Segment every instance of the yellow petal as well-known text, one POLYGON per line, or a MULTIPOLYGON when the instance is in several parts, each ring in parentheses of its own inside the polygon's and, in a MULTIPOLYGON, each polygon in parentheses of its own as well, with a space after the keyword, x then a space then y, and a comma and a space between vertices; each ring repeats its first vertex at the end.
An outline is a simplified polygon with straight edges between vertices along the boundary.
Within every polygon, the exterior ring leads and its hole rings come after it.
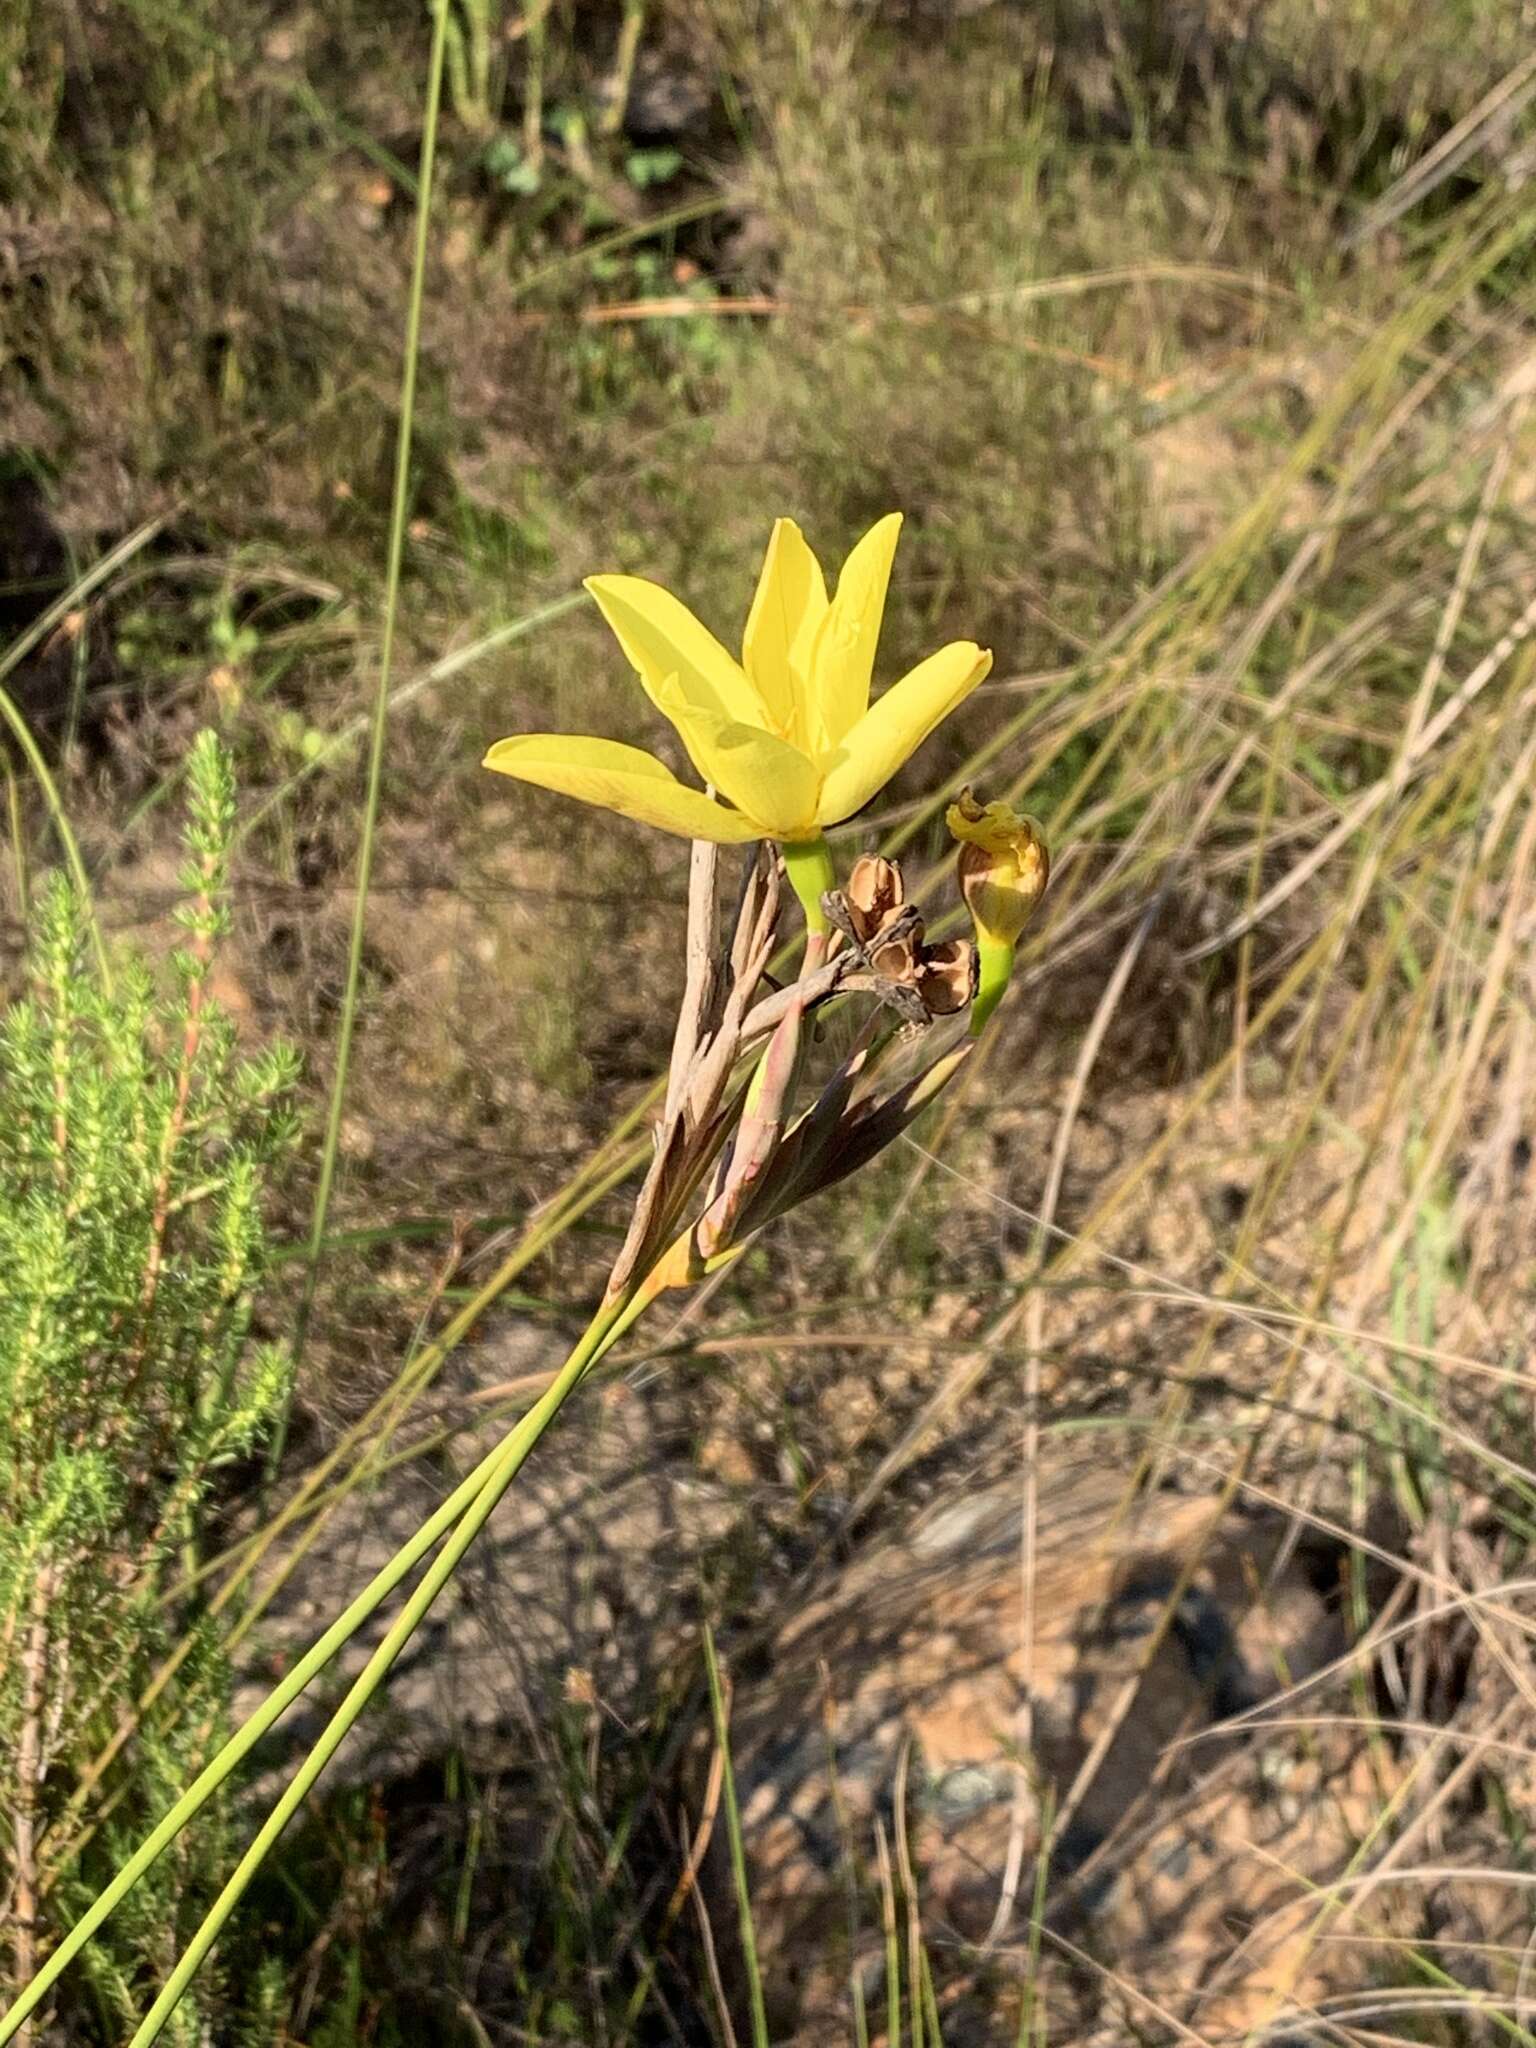
POLYGON ((687 704, 673 697, 670 683, 657 700, 685 738, 690 755, 702 776, 761 827, 761 836, 783 841, 815 837, 819 778, 815 765, 801 751, 758 726, 712 715, 700 703, 687 704))
POLYGON ((552 734, 519 735, 496 742, 485 756, 483 765, 531 784, 582 800, 678 836, 728 843, 743 842, 766 836, 756 822, 677 781, 665 765, 640 749, 598 738, 552 734))
POLYGON ((866 711, 894 553, 903 518, 895 512, 879 520, 852 549, 840 573, 836 593, 819 630, 813 652, 810 692, 810 740, 812 754, 823 755, 833 751, 866 711))
POLYGON ((803 748, 808 740, 800 709, 806 698, 815 635, 829 608, 823 575, 813 552, 793 520, 776 519, 742 641, 745 670, 762 698, 776 732, 803 748))
POLYGON ((986 675, 993 660, 989 651, 967 641, 948 645, 911 670, 873 705, 847 735, 827 766, 819 808, 822 825, 831 825, 851 815, 869 801, 942 720, 953 710, 986 675))
POLYGON ((619 574, 589 577, 585 584, 653 701, 666 712, 658 693, 670 679, 676 678, 687 701, 705 703, 720 715, 759 725, 767 724, 765 706, 741 667, 711 633, 675 596, 648 580, 619 574))

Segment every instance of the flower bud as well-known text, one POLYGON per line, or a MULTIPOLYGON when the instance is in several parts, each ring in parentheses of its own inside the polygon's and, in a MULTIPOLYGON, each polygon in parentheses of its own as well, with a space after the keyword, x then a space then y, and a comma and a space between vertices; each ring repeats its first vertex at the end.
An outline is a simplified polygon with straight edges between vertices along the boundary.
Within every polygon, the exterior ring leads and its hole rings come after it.
POLYGON ((1001 801, 980 805, 967 787, 945 815, 949 830, 960 845, 958 868, 960 886, 981 938, 1015 943, 1044 891, 1049 873, 1049 856, 1037 822, 1001 801))
POLYGON ((1004 802, 978 803, 968 787, 946 813, 947 828, 959 843, 958 874, 960 887, 975 924, 980 960, 980 983, 972 1011, 971 1029, 978 1032, 1003 994, 1012 969, 1014 946, 1045 889, 1049 873, 1049 856, 1041 831, 1035 821, 1004 802))

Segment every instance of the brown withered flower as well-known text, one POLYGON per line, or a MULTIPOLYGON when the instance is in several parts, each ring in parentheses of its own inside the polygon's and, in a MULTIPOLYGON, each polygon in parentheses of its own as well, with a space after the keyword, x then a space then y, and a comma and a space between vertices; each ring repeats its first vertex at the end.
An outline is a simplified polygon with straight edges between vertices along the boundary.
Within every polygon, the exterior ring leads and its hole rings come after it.
POLYGON ((975 925, 979 966, 978 993, 971 1012, 971 1032, 979 1033, 1006 990, 1013 966, 1016 943, 1046 888, 1050 871, 1049 853, 1039 824, 1004 801, 978 802, 968 785, 945 813, 949 830, 959 844, 958 880, 975 925))
POLYGON ((976 989, 976 949, 970 941, 958 939, 927 946, 923 918, 915 905, 907 902, 899 863, 881 856, 863 855, 855 862, 845 890, 828 892, 821 901, 826 916, 860 958, 867 973, 847 979, 845 987, 868 987, 910 1024, 922 1026, 932 1018, 955 1014, 970 1004, 976 989))

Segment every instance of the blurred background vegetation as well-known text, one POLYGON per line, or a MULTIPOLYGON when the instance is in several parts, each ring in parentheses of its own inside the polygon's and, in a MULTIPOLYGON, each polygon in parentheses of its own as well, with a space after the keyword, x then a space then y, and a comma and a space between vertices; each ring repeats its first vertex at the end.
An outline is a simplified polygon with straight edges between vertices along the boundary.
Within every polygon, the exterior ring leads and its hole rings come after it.
MULTIPOLYGON (((1532 504, 1536 14, 1528 0, 871 0, 453 0, 429 239, 383 790, 354 1005, 346 969, 381 628, 431 18, 414 1, 12 0, 0 22, 0 672, 8 707, 0 937, 8 997, 33 993, 45 879, 73 848, 109 958, 169 964, 195 733, 216 729, 240 785, 210 998, 252 1060, 300 1049, 303 1141, 263 1194, 274 1257, 239 1313, 297 1376, 220 1465, 132 1673, 107 1722, 62 1676, 46 1792, 62 1811, 147 1813, 192 1694, 155 1672, 177 1641, 208 1644, 189 1686, 289 1654, 261 1634, 300 1565, 334 1558, 312 1614, 353 1584, 339 1530, 395 1458, 440 1478, 460 1437, 515 1409, 602 1282, 671 1028, 686 870, 675 844, 481 775, 484 746, 513 729, 567 727, 653 742, 647 709, 577 587, 599 568, 654 576, 733 639, 771 517, 791 513, 832 561, 885 510, 907 513, 881 673, 955 634, 996 648, 993 677, 838 844, 898 849, 920 879, 945 857, 940 807, 965 775, 1046 820, 1057 877, 989 1055, 923 1141, 755 1254, 615 1385, 669 1388, 646 1451, 721 1503, 707 1538, 627 1562, 677 1584, 686 1619, 647 1665, 507 1697, 498 1742, 415 1741, 317 1806, 253 1901, 194 2038, 312 2043, 725 2040, 692 1913, 664 1914, 680 1864, 672 1783, 698 1713, 697 1612, 759 1644, 836 1546, 1017 1469, 1026 1407, 1052 1439, 1091 1431, 1128 1478, 1266 1496, 1360 1539, 1384 1501, 1409 1613, 1520 1578, 1529 1543, 1536 662, 1532 504), (314 1229, 331 1110, 339 1170, 314 1229), (338 1026, 356 1016, 351 1065, 336 1096, 338 1026)), ((1413 1827, 1416 1856, 1528 1875, 1528 1762, 1446 1761, 1532 1697, 1526 1626, 1506 1602, 1495 1621, 1423 1626, 1395 1655, 1395 1709, 1463 1732, 1358 1822, 1360 1866, 1413 1827)), ((952 2041, 1101 2038, 1018 2002, 1018 1976, 949 1945, 932 1960, 952 2041)), ((1493 2023, 1426 1931, 1380 1933, 1374 1983, 1461 1988, 1467 2008, 1396 2018, 1408 2040, 1492 2039, 1493 2023)), ((159 1965, 142 1928, 81 1983, 40 2039, 111 2044, 159 1965)), ((6 1634, 14 1722, 30 1592, 18 1566, 6 1634)), ((146 1443, 139 1475, 174 1489, 174 1456, 146 1443)), ((15 1202, 31 1169, 0 1132, 15 1202)), ((1532 2039, 1511 1991, 1498 2037, 1532 2039)))

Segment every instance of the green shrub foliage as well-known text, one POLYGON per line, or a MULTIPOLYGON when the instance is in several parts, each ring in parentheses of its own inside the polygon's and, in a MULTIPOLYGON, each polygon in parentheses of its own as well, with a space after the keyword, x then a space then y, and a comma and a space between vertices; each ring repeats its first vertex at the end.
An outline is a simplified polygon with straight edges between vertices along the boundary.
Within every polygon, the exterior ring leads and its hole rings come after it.
MULTIPOLYGON (((217 1629, 205 1613, 198 1578, 225 1475, 261 1445, 288 1398, 288 1362, 281 1345, 258 1338, 253 1315, 269 1262, 263 1198, 294 1144, 296 1057, 286 1045, 246 1052, 209 990, 212 965, 225 930, 235 788, 216 738, 204 733, 191 750, 181 935, 168 974, 136 961, 118 965, 108 986, 86 941, 89 911, 65 878, 50 880, 34 905, 26 984, 0 1026, 0 1834, 10 1865, 0 1892, 12 1979, 19 1989, 69 1920, 225 1736, 230 1680, 217 1629)), ((90 1948, 75 2010, 44 2021, 35 2038, 118 2041, 147 1984, 164 1975, 226 1863, 218 1814, 188 1834, 90 1948)), ((216 1981, 183 2007, 170 2037, 187 2044, 206 2039, 216 1981)))

